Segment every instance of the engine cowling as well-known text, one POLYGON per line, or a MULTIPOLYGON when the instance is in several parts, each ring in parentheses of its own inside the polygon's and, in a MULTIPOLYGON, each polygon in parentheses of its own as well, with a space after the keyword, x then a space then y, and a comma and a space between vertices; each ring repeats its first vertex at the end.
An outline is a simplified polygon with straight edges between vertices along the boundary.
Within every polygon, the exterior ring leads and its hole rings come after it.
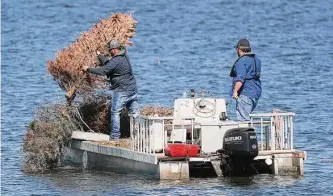
POLYGON ((227 155, 231 156, 250 157, 256 157, 258 154, 258 145, 257 138, 255 132, 253 128, 235 128, 227 131, 224 136, 223 141, 223 149, 227 155))
POLYGON ((235 128, 227 131, 224 136, 223 141, 223 148, 217 151, 220 153, 221 161, 221 169, 224 176, 243 176, 254 175, 256 172, 252 164, 254 159, 258 154, 258 145, 257 138, 255 132, 253 128, 235 128))

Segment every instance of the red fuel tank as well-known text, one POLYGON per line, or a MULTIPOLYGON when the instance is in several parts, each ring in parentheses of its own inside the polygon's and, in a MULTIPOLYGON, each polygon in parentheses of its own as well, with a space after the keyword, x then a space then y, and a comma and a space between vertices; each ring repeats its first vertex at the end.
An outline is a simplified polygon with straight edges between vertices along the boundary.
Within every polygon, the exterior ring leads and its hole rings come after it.
POLYGON ((200 151, 200 149, 198 145, 192 144, 187 144, 187 156, 190 157, 197 157, 199 155, 200 151))
POLYGON ((194 144, 176 143, 166 144, 164 151, 166 156, 175 157, 187 157, 185 156, 192 157, 197 157, 200 152, 200 148, 196 145, 194 144))

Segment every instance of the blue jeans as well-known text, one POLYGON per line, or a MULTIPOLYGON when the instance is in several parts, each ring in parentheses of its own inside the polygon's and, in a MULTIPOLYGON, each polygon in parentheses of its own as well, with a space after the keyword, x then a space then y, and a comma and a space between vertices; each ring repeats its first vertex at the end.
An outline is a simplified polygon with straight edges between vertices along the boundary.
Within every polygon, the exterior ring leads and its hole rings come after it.
POLYGON ((138 99, 137 93, 134 91, 128 91, 119 92, 113 91, 112 95, 111 116, 111 120, 112 124, 111 126, 110 135, 111 139, 119 139, 121 134, 120 131, 120 114, 123 108, 127 107, 129 114, 138 114, 139 110, 138 99))
POLYGON ((257 105, 259 99, 250 98, 244 95, 240 95, 238 99, 236 101, 236 106, 237 120, 240 121, 249 121, 250 119, 249 114, 254 110, 257 105))

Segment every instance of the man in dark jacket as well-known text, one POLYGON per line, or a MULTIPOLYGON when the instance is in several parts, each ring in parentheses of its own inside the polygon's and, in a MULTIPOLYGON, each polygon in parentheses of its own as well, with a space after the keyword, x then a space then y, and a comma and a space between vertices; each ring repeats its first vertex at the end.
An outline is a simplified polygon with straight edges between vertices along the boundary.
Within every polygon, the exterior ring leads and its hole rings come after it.
POLYGON ((105 58, 100 53, 99 58, 102 65, 101 67, 91 68, 85 65, 82 69, 87 72, 103 76, 107 76, 110 80, 112 93, 111 120, 112 124, 110 132, 110 139, 120 139, 120 114, 123 108, 127 106, 129 113, 134 115, 138 114, 139 107, 138 102, 137 90, 136 81, 131 67, 130 60, 127 54, 125 49, 123 48, 118 40, 112 40, 107 43, 107 49, 112 57, 111 59, 105 58))
POLYGON ((233 79, 232 86, 230 93, 233 99, 236 99, 236 105, 237 121, 245 121, 250 120, 249 114, 254 110, 257 104, 262 92, 260 77, 261 71, 261 62, 255 54, 251 53, 251 49, 249 41, 246 39, 241 39, 235 47, 239 58, 235 62, 231 68, 230 75, 233 79))

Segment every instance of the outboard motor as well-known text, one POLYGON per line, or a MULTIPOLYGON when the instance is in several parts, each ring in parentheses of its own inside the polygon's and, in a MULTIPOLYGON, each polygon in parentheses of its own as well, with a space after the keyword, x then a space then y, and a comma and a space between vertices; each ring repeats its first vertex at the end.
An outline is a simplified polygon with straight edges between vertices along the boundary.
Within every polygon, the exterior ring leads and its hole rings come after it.
POLYGON ((256 170, 252 164, 253 160, 258 154, 258 145, 257 138, 255 132, 253 128, 247 128, 236 128, 228 130, 225 134, 223 140, 223 148, 217 151, 220 155, 221 159, 221 164, 220 166, 224 177, 225 176, 247 176, 256 174, 256 170))

